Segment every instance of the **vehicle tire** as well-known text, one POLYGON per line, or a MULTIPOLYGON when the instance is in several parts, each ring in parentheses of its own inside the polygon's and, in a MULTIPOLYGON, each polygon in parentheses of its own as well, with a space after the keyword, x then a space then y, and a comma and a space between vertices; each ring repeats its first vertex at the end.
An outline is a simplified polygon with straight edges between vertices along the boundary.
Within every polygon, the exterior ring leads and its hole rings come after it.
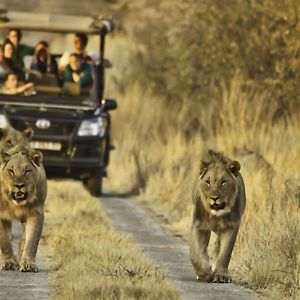
POLYGON ((85 186, 92 196, 98 197, 101 196, 102 192, 102 171, 97 171, 99 172, 94 173, 94 175, 88 178, 84 181, 84 184, 85 186))

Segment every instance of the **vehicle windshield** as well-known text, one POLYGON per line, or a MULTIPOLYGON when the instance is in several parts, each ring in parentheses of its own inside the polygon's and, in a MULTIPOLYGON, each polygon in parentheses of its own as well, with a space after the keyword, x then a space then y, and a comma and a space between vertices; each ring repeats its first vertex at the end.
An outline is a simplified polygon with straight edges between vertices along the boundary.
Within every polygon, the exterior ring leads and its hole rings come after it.
POLYGON ((94 35, 87 35, 82 33, 66 34, 42 32, 7 30, 1 29, 0 34, 1 43, 0 50, 0 90, 1 98, 9 99, 10 98, 17 99, 29 102, 46 102, 50 104, 53 102, 64 102, 90 105, 94 106, 96 98, 96 88, 95 83, 99 84, 98 74, 99 58, 99 37, 94 35))

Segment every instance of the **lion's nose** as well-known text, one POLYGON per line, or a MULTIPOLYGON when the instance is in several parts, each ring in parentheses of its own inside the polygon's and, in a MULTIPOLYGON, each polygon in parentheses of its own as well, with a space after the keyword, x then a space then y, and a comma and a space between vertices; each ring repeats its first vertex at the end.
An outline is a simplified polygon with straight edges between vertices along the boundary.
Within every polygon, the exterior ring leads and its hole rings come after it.
POLYGON ((214 195, 209 198, 215 202, 219 199, 219 196, 216 196, 214 195))
POLYGON ((15 186, 20 189, 24 187, 26 185, 23 183, 16 183, 15 186))

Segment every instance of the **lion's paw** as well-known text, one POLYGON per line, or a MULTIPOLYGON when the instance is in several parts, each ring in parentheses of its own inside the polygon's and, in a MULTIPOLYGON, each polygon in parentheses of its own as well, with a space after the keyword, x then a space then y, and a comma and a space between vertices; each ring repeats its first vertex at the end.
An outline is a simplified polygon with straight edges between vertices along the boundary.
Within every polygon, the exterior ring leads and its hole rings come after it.
POLYGON ((22 272, 38 272, 38 267, 34 261, 30 259, 28 259, 22 258, 19 264, 19 270, 22 272))
POLYGON ((203 274, 205 273, 199 274, 197 275, 197 279, 198 281, 207 282, 211 282, 213 278, 213 273, 211 272, 206 272, 208 273, 203 274))
POLYGON ((13 257, 9 258, 3 258, 0 263, 0 270, 16 270, 18 268, 18 264, 15 258, 13 257))
POLYGON ((216 273, 214 276, 212 281, 215 283, 232 283, 232 279, 230 275, 225 273, 226 274, 220 274, 216 273))

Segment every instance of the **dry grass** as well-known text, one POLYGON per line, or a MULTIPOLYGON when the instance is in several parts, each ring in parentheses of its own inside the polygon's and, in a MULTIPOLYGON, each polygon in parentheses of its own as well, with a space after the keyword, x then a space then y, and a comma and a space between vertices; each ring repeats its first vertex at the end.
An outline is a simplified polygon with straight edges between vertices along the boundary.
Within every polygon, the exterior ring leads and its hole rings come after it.
POLYGON ((42 249, 46 257, 51 274, 52 299, 165 299, 178 299, 177 294, 167 280, 164 274, 155 268, 145 256, 128 239, 121 237, 112 229, 97 200, 89 195, 78 182, 61 182, 49 181, 49 194, 46 206, 46 219, 42 249))
POLYGON ((299 171, 300 161, 298 153, 300 152, 299 132, 300 118, 289 118, 279 121, 273 118, 277 107, 272 106, 268 94, 259 94, 242 88, 242 79, 236 76, 228 89, 224 88, 221 103, 211 102, 208 106, 202 107, 196 103, 171 106, 138 85, 131 86, 122 97, 119 109, 114 116, 114 138, 117 150, 114 154, 110 171, 111 185, 116 189, 125 192, 139 188, 142 200, 147 202, 153 209, 163 213, 168 217, 171 229, 179 231, 187 238, 191 219, 191 193, 193 181, 197 173, 202 151, 209 147, 224 152, 229 156, 240 161, 242 166, 241 171, 246 183, 248 203, 231 263, 231 269, 237 282, 248 285, 257 290, 267 299, 299 299, 300 238, 299 201, 300 194, 299 171))

